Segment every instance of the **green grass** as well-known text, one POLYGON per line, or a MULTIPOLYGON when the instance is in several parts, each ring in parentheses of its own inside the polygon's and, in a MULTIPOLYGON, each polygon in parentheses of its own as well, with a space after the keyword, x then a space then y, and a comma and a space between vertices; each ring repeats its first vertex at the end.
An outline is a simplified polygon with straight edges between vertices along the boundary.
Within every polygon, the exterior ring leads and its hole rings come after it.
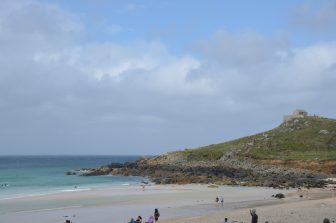
POLYGON ((336 160, 336 120, 313 117, 309 117, 305 118, 299 118, 291 121, 286 124, 282 124, 278 127, 272 130, 262 133, 219 144, 216 144, 194 149, 187 149, 182 152, 187 161, 214 161, 219 159, 229 151, 235 150, 239 152, 239 157, 250 157, 256 159, 268 159, 291 160, 336 160), (323 134, 319 132, 322 130, 327 130, 329 134, 323 134))
POLYGON ((182 152, 186 159, 186 160, 191 161, 196 161, 209 160, 211 161, 220 159, 223 155, 226 152, 230 150, 230 145, 226 143, 221 143, 223 144, 216 144, 203 147, 196 149, 187 149, 183 151, 182 152))

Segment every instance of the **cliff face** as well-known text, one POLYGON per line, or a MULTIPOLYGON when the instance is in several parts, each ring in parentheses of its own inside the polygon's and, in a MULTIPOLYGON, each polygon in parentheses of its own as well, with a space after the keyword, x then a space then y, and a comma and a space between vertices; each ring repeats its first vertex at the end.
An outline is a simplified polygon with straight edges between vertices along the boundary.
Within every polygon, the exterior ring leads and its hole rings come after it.
POLYGON ((224 143, 193 149, 172 152, 149 159, 144 158, 134 163, 116 164, 95 169, 87 175, 98 175, 102 174, 147 176, 157 183, 207 183, 248 185, 278 187, 298 187, 302 186, 313 187, 321 187, 326 183, 323 179, 334 176, 336 172, 336 120, 314 117, 306 117, 291 120, 283 123, 276 129, 224 143))

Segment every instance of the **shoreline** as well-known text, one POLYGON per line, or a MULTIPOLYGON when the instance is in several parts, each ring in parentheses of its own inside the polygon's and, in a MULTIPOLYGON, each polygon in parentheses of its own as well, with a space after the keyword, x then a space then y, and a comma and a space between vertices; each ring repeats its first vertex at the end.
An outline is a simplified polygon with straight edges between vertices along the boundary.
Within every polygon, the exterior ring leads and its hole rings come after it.
POLYGON ((0 201, 3 200, 8 200, 20 198, 30 197, 41 196, 57 194, 64 193, 75 192, 91 190, 97 190, 107 188, 119 187, 136 186, 140 185, 140 181, 138 182, 132 182, 124 183, 126 182, 118 183, 106 183, 88 184, 69 186, 57 186, 49 188, 32 188, 34 189, 28 188, 16 188, 13 192, 12 188, 7 188, 11 191, 7 191, 7 189, 4 189, 0 190, 0 201))
MULTIPOLYGON (((280 205, 294 204, 300 202, 306 204, 323 199, 330 199, 332 193, 327 189, 314 189, 299 191, 294 189, 288 190, 282 190, 269 188, 255 187, 229 186, 220 186, 217 188, 210 188, 208 185, 192 184, 186 185, 156 185, 146 186, 145 191, 139 185, 135 186, 122 186, 94 189, 87 191, 80 191, 13 199, 4 201, 0 200, 0 223, 19 222, 31 223, 42 222, 64 222, 67 215, 75 223, 85 223, 94 222, 98 223, 113 222, 128 222, 131 218, 140 215, 145 219, 152 214, 153 208, 158 208, 161 214, 160 222, 219 222, 223 216, 229 216, 234 219, 238 215, 242 215, 247 208, 257 207, 257 211, 270 207, 280 205), (224 207, 214 202, 215 196, 224 196, 224 207), (270 196, 280 192, 287 196, 283 199, 277 199, 270 196), (303 194, 303 198, 298 197, 300 193, 303 194)), ((332 200, 334 205, 336 200, 332 200)))

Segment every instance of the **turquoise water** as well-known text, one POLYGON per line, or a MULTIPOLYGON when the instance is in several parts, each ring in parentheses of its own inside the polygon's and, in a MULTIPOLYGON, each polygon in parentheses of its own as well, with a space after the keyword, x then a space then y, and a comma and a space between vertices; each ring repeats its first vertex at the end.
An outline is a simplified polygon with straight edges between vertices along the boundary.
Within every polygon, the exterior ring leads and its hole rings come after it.
POLYGON ((138 184, 144 178, 131 176, 127 177, 117 176, 101 176, 85 177, 74 175, 69 176, 65 174, 65 172, 90 167, 95 167, 109 164, 113 162, 119 162, 121 163, 133 161, 139 158, 138 156, 0 156, 0 199, 7 199, 7 198, 59 192, 73 190, 86 190, 94 188, 103 187, 114 185, 127 185, 138 184))

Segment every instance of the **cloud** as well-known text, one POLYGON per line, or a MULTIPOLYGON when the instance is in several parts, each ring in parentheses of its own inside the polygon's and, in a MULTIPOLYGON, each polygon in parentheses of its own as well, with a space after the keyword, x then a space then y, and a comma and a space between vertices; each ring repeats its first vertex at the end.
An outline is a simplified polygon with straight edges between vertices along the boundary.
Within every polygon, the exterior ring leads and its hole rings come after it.
POLYGON ((218 93, 229 96, 228 105, 233 105, 240 109, 242 105, 249 106, 249 101, 253 101, 257 106, 263 106, 262 103, 266 102, 272 104, 285 104, 287 101, 300 102, 312 100, 311 96, 311 92, 317 95, 322 95, 325 90, 330 91, 332 88, 325 89, 325 86, 330 86, 331 83, 335 84, 335 76, 332 71, 336 61, 336 53, 335 42, 328 42, 301 48, 294 48, 289 46, 288 41, 284 37, 268 38, 262 36, 254 32, 231 33, 224 31, 220 31, 211 38, 196 45, 195 48, 198 53, 205 57, 199 72, 211 79, 213 83, 217 83, 217 88, 222 90, 218 93), (278 95, 284 95, 280 99, 278 95), (277 96, 277 100, 272 100, 277 96), (236 102, 232 104, 232 100, 236 102))
POLYGON ((220 30, 208 38, 194 44, 193 52, 175 55, 162 43, 154 41, 138 41, 125 43, 84 41, 82 36, 88 31, 76 16, 57 6, 33 1, 6 1, 6 8, 0 10, 0 120, 1 124, 0 131, 1 149, 2 153, 69 154, 83 153, 90 154, 148 154, 159 153, 172 149, 195 146, 218 142, 270 128, 280 121, 282 115, 297 107, 301 107, 331 115, 336 108, 333 102, 335 93, 336 42, 326 42, 300 48, 291 47, 285 36, 266 37, 252 30, 233 32, 220 30))
POLYGON ((204 56, 208 61, 212 61, 216 63, 230 67, 247 66, 258 66, 278 59, 278 56, 273 53, 279 51, 286 49, 288 46, 288 42, 286 38, 282 37, 277 37, 273 39, 267 38, 252 30, 245 30, 234 33, 231 33, 225 30, 218 30, 211 38, 199 43, 195 44, 194 48, 204 56))
POLYGON ((291 23, 294 27, 309 31, 315 32, 330 33, 335 33, 336 27, 336 0, 324 0, 317 2, 309 2, 301 5, 294 10, 291 23))

